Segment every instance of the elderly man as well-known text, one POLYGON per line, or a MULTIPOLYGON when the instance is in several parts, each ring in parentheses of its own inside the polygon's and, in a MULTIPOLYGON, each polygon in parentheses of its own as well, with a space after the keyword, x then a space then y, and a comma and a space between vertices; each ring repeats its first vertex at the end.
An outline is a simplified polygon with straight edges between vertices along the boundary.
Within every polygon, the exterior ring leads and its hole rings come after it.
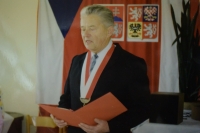
POLYGON ((64 94, 60 97, 59 107, 71 109, 76 110, 80 108, 85 104, 91 102, 109 92, 111 92, 128 110, 114 118, 109 121, 102 120, 97 118, 93 120, 97 123, 95 126, 88 125, 84 123, 79 123, 79 128, 68 125, 63 120, 59 120, 53 117, 55 123, 60 127, 68 126, 67 133, 108 133, 106 132, 115 133, 130 133, 130 129, 135 126, 136 126, 148 118, 149 104, 148 102, 150 93, 149 88, 149 83, 147 75, 147 70, 146 65, 144 60, 122 49, 119 44, 114 44, 111 40, 112 35, 114 31, 114 23, 112 11, 103 6, 97 5, 89 5, 91 6, 84 7, 81 11, 81 21, 80 23, 82 39, 85 46, 88 52, 78 55, 73 58, 71 66, 68 77, 66 82, 64 94), (101 68, 101 72, 94 87, 90 87, 97 72, 97 71, 101 66, 101 64, 105 64, 103 68, 101 68))

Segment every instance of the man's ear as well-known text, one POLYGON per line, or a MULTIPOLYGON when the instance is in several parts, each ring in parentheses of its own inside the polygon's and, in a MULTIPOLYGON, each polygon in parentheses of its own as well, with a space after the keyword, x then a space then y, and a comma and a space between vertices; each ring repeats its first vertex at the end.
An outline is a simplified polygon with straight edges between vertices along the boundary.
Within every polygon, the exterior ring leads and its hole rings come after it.
POLYGON ((108 30, 107 34, 109 37, 113 35, 114 30, 114 26, 110 26, 109 28, 108 26, 108 30))

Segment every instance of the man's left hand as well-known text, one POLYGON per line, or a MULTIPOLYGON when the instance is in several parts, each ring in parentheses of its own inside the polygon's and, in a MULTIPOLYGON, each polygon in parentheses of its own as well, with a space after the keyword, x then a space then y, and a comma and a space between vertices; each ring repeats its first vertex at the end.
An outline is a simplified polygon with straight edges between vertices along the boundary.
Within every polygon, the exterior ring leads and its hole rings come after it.
POLYGON ((94 121, 98 124, 95 126, 90 126, 86 124, 82 123, 79 124, 79 127, 85 131, 85 132, 90 133, 108 133, 109 131, 109 129, 108 122, 103 120, 98 119, 94 119, 94 121))

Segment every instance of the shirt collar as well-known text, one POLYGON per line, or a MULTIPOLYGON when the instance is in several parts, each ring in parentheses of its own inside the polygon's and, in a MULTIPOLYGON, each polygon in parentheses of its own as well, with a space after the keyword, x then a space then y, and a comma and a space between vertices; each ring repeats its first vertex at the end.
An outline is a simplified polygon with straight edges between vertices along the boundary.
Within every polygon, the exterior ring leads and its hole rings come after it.
MULTIPOLYGON (((111 38, 107 46, 102 50, 98 53, 97 52, 98 57, 100 57, 105 56, 105 55, 112 46, 112 41, 111 38)), ((92 52, 91 52, 91 57, 96 53, 92 52)))

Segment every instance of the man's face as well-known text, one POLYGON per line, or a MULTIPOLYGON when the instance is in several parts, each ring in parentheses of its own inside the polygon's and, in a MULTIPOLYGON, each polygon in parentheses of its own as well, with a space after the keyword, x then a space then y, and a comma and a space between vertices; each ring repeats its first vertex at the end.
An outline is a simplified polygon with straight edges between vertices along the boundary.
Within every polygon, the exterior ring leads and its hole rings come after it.
POLYGON ((109 28, 106 28, 104 24, 102 22, 99 16, 93 14, 91 15, 82 15, 81 18, 80 27, 81 25, 81 33, 83 41, 84 44, 87 49, 95 53, 97 53, 101 51, 101 50, 105 48, 109 41, 109 28))

